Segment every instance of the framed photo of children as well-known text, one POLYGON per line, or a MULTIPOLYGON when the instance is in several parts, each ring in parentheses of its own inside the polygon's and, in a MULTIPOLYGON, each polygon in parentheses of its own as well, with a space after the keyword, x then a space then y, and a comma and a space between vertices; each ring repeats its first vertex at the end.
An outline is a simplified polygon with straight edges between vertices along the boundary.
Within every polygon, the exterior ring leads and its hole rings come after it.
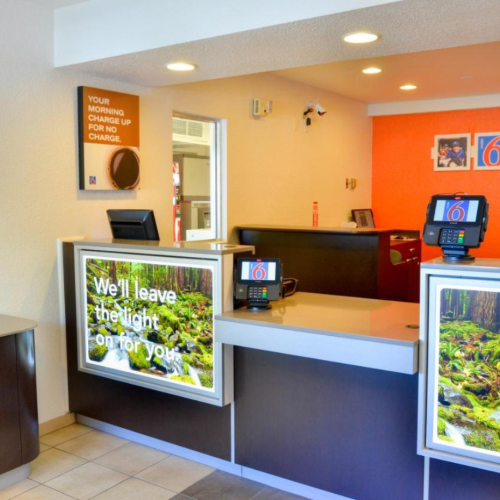
POLYGON ((471 134, 451 134, 447 135, 435 135, 434 158, 434 171, 440 171, 444 172, 455 171, 465 171, 470 170, 471 152, 471 134))
POLYGON ((500 132, 488 132, 484 133, 479 133, 475 134, 475 163, 474 170, 479 171, 500 170, 500 132))

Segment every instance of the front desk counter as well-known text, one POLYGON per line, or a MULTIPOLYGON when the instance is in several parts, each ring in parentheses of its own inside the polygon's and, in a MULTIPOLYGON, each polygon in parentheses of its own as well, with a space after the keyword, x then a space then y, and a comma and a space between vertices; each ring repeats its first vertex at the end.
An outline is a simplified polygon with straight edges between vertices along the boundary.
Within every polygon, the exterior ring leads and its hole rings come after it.
POLYGON ((300 282, 300 290, 306 292, 419 303, 419 278, 421 254, 421 242, 418 231, 389 229, 320 227, 257 225, 237 226, 240 244, 255 245, 257 258, 280 258, 286 277, 297 278, 300 282), (393 239, 396 237, 409 237, 413 239, 393 239))
MULTIPOLYGON (((252 252, 252 247, 214 247, 199 243, 176 248, 166 246, 125 242, 89 242, 63 243, 70 410, 76 413, 80 422, 134 440, 143 435, 142 442, 237 474, 286 489, 281 480, 293 481, 295 491, 312 498, 344 498, 360 500, 422 500, 424 459, 416 454, 417 402, 418 330, 406 326, 418 324, 418 305, 370 299, 301 293, 274 303, 271 310, 256 313, 243 309, 232 311, 228 302, 214 318, 214 341, 233 355, 227 364, 235 370, 224 374, 224 385, 230 388, 234 379, 234 402, 222 406, 158 390, 142 385, 79 369, 77 324, 79 320, 75 284, 75 266, 79 275, 78 252, 125 254, 134 259, 149 255, 185 257, 194 253, 201 259, 227 258, 224 276, 230 276, 234 252, 252 252)), ((232 286, 223 294, 232 297, 232 286)))
POLYGON ((298 294, 274 303, 272 309, 258 312, 240 309, 217 316, 215 324, 219 341, 235 346, 235 461, 242 465, 357 500, 423 500, 424 459, 416 454, 418 343, 419 306, 415 304, 305 293, 298 294))

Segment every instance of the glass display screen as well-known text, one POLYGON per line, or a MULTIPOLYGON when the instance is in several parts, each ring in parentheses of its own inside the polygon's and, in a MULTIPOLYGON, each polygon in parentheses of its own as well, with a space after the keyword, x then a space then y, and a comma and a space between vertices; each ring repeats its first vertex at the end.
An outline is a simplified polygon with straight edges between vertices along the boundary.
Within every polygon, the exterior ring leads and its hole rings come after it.
POLYGON ((192 388, 202 392, 214 392, 214 360, 213 311, 214 283, 213 269, 199 264, 188 264, 179 259, 172 263, 161 260, 154 262, 129 258, 112 258, 96 252, 95 256, 83 256, 84 285, 83 310, 85 317, 85 330, 81 339, 85 365, 96 371, 101 370, 119 375, 123 379, 132 378, 157 384, 192 388))
POLYGON ((479 204, 479 200, 447 199, 440 199, 436 201, 436 206, 433 219, 434 222, 465 222, 474 223, 477 219, 479 204))
POLYGON ((277 275, 277 262, 255 261, 241 261, 241 268, 240 279, 247 281, 261 281, 272 282, 276 281, 277 275))
POLYGON ((463 280, 440 278, 431 278, 431 287, 435 283, 435 310, 430 317, 431 330, 430 343, 429 373, 432 381, 428 409, 429 413, 428 447, 460 455, 500 463, 500 288, 493 282, 483 284, 479 281, 463 280))

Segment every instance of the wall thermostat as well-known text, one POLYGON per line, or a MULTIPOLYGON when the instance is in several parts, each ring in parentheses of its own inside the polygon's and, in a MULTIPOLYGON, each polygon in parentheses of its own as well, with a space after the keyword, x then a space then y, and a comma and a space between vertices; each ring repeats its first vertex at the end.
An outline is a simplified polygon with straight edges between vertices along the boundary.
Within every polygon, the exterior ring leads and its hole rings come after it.
POLYGON ((253 110, 253 116, 259 117, 261 116, 265 116, 269 115, 272 111, 272 101, 267 101, 259 99, 254 99, 252 108, 253 110))

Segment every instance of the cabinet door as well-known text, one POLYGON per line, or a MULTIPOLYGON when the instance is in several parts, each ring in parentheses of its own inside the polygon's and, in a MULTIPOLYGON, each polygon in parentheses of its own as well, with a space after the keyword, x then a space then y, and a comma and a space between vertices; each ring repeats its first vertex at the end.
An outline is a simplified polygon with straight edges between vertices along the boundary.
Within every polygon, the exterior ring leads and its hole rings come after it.
POLYGON ((21 440, 19 422, 18 387, 17 376, 16 345, 16 340, 15 335, 5 336, 0 338, 0 444, 0 474, 7 472, 22 465, 21 440))

